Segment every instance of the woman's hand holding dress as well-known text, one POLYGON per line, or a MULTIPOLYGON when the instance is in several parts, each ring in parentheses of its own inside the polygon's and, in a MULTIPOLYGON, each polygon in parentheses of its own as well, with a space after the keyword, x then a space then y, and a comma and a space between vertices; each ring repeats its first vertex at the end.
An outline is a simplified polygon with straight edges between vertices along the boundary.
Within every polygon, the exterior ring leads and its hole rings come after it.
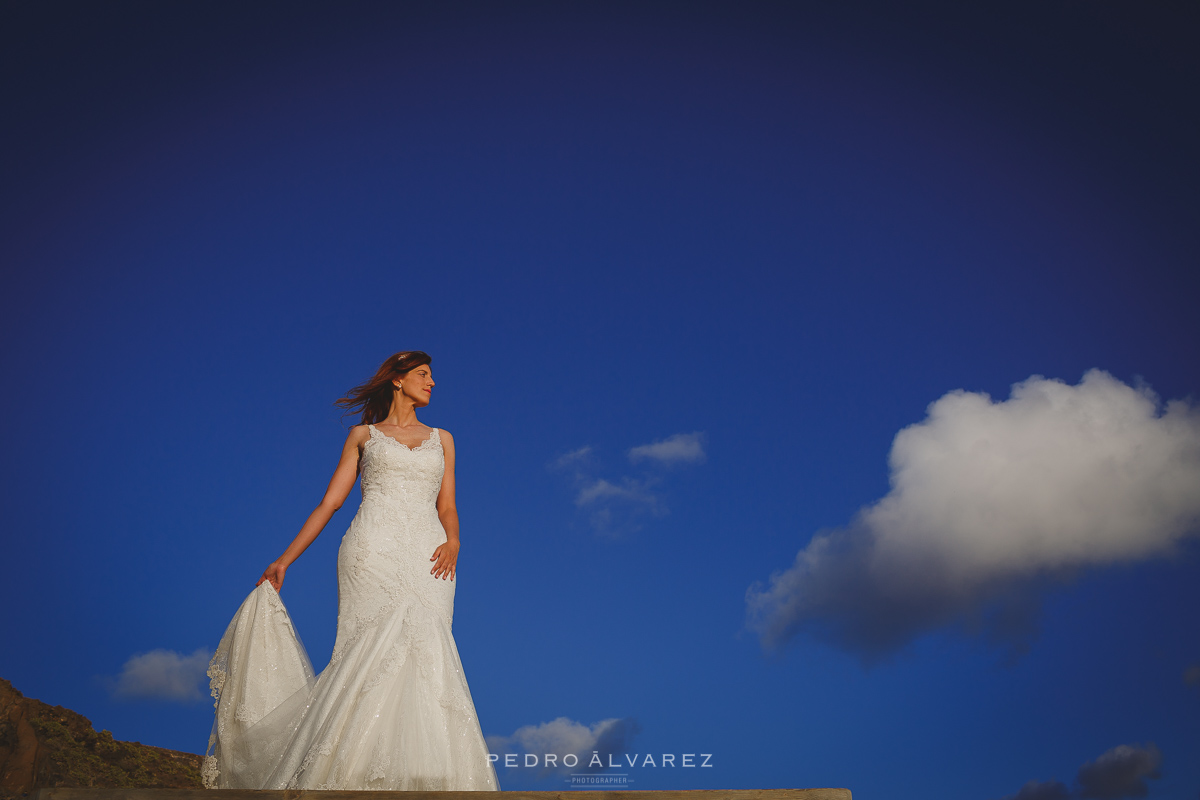
POLYGON ((256 582, 256 586, 260 585, 265 580, 270 582, 277 592, 280 592, 284 578, 286 567, 278 562, 273 562, 264 572, 261 578, 256 582))

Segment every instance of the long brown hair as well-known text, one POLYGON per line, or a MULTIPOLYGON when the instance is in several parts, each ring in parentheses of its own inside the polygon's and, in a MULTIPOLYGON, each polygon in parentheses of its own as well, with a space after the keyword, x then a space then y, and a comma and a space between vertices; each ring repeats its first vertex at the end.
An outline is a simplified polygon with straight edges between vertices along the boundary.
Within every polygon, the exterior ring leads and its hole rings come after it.
POLYGON ((370 380, 350 390, 347 395, 334 401, 334 405, 346 409, 342 417, 354 413, 361 408, 361 424, 374 424, 386 418, 391 408, 394 388, 393 380, 406 374, 418 366, 431 364, 431 357, 422 351, 403 351, 389 356, 370 380))

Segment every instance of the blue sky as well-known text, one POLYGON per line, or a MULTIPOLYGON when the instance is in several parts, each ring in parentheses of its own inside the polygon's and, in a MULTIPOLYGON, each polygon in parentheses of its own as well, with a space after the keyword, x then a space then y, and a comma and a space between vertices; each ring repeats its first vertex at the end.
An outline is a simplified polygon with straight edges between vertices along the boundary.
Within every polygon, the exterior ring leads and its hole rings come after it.
MULTIPOLYGON (((1105 4, 971 10, 956 4, 257 4, 6 5, 0 307, 6 564, 0 673, 26 695, 75 709, 118 738, 201 752, 213 717, 197 669, 266 565, 282 552, 326 487, 346 433, 332 402, 402 348, 430 352, 438 391, 420 419, 455 434, 462 537, 454 632, 485 735, 515 748, 562 732, 630 754, 711 753, 712 768, 630 768, 631 789, 847 786, 860 798, 1131 796, 1194 798, 1200 790, 1200 568, 1196 546, 1199 238, 1196 13, 1105 4)), ((291 569, 282 594, 318 670, 331 653, 336 621, 335 555, 356 498, 291 569)), ((559 788, 563 776, 500 768, 502 788, 559 788)))

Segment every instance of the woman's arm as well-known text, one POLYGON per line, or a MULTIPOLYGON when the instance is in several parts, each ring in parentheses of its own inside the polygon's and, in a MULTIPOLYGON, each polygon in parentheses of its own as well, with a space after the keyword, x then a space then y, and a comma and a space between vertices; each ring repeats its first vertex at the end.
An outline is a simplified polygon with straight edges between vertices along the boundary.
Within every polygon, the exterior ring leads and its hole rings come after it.
POLYGON ((281 588, 286 568, 297 559, 318 536, 334 514, 342 505, 352 489, 358 476, 360 447, 370 434, 364 425, 352 428, 348 436, 338 465, 321 502, 309 516, 298 534, 282 555, 266 569, 255 585, 259 585, 266 579, 278 592, 281 588))
POLYGON ((436 562, 431 570, 433 577, 453 580, 455 576, 457 556, 459 551, 459 521, 456 507, 454 471, 455 455, 453 438, 447 431, 439 429, 444 455, 445 469, 436 504, 438 515, 447 536, 447 541, 436 548, 430 560, 436 562))

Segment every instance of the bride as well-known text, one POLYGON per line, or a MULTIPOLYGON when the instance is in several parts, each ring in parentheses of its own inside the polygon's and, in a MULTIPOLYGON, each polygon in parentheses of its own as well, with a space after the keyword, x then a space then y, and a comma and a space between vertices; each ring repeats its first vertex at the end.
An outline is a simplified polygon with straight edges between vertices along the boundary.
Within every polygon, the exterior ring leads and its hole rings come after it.
POLYGON ((336 402, 349 411, 361 410, 363 424, 352 428, 325 496, 282 555, 270 564, 227 628, 208 670, 217 709, 202 776, 207 788, 357 790, 499 790, 451 630, 459 529, 455 500, 453 439, 448 432, 419 423, 415 410, 429 404, 432 389, 431 358, 418 350, 390 356, 373 378, 336 402), (338 618, 334 649, 328 666, 316 676, 279 595, 287 568, 313 542, 345 500, 361 473, 363 501, 342 540, 338 555, 338 618))

